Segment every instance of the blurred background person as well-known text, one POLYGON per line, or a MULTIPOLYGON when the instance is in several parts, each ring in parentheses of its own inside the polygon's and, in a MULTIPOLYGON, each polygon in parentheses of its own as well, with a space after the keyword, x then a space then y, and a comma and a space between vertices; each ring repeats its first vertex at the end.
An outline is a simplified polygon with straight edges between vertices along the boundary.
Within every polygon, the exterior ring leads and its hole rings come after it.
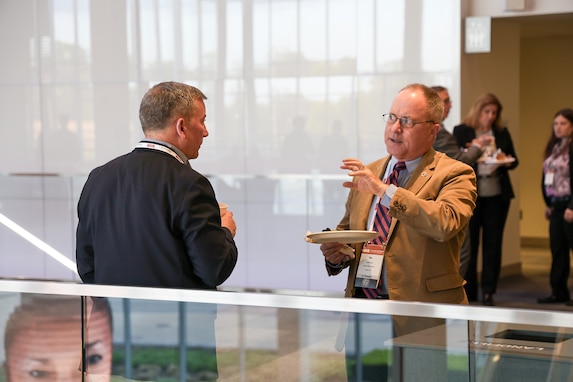
POLYGON ((442 86, 433 86, 432 89, 437 93, 444 103, 444 115, 435 141, 433 146, 435 150, 443 152, 450 157, 471 165, 475 164, 478 158, 480 158, 484 152, 485 148, 491 144, 493 140, 493 137, 489 135, 482 135, 473 139, 470 145, 462 147, 457 142, 455 137, 445 127, 443 122, 448 116, 452 106, 452 102, 449 93, 448 89, 442 86))
POLYGON ((327 174, 332 173, 337 174, 340 168, 334 164, 339 162, 340 158, 349 156, 349 149, 348 138, 343 133, 343 128, 340 120, 336 120, 332 122, 331 130, 329 134, 323 136, 319 146, 317 162, 318 162, 322 174, 327 174))
POLYGON ((570 251, 573 247, 573 202, 571 196, 573 188, 573 167, 570 162, 573 157, 573 109, 565 108, 558 111, 555 115, 553 121, 552 133, 545 148, 543 168, 542 189, 544 200, 546 204, 545 216, 549 221, 549 235, 552 260, 550 275, 551 294, 547 297, 538 299, 538 303, 542 304, 567 302, 567 305, 572 305, 568 284, 570 272, 570 251))
POLYGON ((292 125, 290 130, 283 138, 281 143, 279 163, 278 163, 280 172, 285 173, 299 174, 308 172, 315 163, 316 153, 316 149, 313 143, 311 135, 307 132, 307 121, 305 117, 301 115, 294 115, 291 121, 292 125))
POLYGON ((469 148, 476 138, 487 136, 491 137, 491 143, 486 148, 486 154, 499 161, 492 163, 478 162, 474 169, 476 171, 478 196, 475 209, 469 225, 471 249, 470 259, 467 271, 464 276, 467 281, 465 286, 469 301, 477 301, 479 287, 477 277, 477 261, 481 233, 482 257, 481 290, 483 304, 489 306, 494 305, 493 295, 496 291, 501 269, 503 234, 511 200, 515 197, 508 171, 517 167, 519 163, 514 148, 509 130, 503 125, 501 116, 502 104, 494 94, 487 93, 478 97, 471 107, 469 112, 461 124, 454 127, 453 133, 459 145, 463 148, 469 148))
POLYGON ((349 191, 344 188, 339 186, 341 181, 337 177, 340 170, 338 164, 341 158, 350 156, 350 150, 349 139, 345 136, 343 126, 341 121, 337 119, 332 122, 330 133, 323 136, 319 146, 317 161, 320 171, 322 187, 322 198, 324 213, 337 218, 344 213, 343 206, 349 191))
POLYGON ((81 306, 82 302, 80 296, 64 296, 23 294, 21 303, 10 316, 6 324, 4 340, 5 354, 4 371, 8 382, 44 381, 62 382, 93 381, 110 381, 112 370, 112 316, 108 301, 104 298, 88 298, 86 310, 89 314, 86 327, 85 360, 82 367, 82 325, 81 306), (82 376, 82 370, 87 372, 82 376))
MULTIPOLYGON (((468 147, 460 147, 455 138, 445 127, 443 122, 448 116, 452 106, 452 102, 449 93, 448 89, 442 86, 433 86, 431 89, 437 93, 444 103, 444 115, 433 146, 434 149, 444 153, 450 157, 461 161, 472 166, 475 166, 477 159, 481 157, 484 152, 486 146, 490 145, 493 138, 488 135, 482 135, 481 137, 473 139, 471 143, 468 147)), ((463 277, 465 275, 469 266, 471 255, 469 225, 466 231, 466 235, 460 253, 460 273, 463 277)))
POLYGON ((311 134, 307 131, 307 118, 301 115, 294 115, 291 121, 292 127, 282 138, 280 148, 278 160, 276 167, 279 173, 286 174, 290 174, 291 176, 279 178, 274 193, 273 209, 275 214, 280 215, 284 215, 303 216, 307 213, 316 213, 315 205, 312 201, 316 192, 307 174, 317 171, 316 165, 317 149, 313 143, 311 134))

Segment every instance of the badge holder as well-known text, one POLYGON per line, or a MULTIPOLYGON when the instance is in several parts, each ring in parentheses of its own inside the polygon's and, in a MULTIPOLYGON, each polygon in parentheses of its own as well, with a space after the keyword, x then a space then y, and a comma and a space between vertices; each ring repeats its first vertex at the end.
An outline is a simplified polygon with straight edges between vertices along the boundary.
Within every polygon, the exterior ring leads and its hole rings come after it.
POLYGON ((384 259, 385 244, 375 244, 367 243, 363 248, 356 276, 355 287, 374 289, 378 287, 384 259))

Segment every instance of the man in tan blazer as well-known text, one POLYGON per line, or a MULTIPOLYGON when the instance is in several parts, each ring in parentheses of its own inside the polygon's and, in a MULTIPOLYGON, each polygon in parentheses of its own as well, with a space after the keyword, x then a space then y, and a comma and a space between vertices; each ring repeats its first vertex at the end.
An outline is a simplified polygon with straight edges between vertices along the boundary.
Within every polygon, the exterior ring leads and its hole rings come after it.
MULTIPOLYGON (((411 84, 402 89, 396 96, 388 113, 383 116, 386 121, 384 137, 388 156, 366 165, 356 158, 344 159, 341 168, 348 170, 353 180, 342 185, 351 189, 346 204, 346 212, 336 230, 373 230, 375 206, 381 198, 388 209, 391 220, 380 278, 381 291, 377 297, 393 300, 462 304, 468 303, 463 286, 464 281, 459 272, 459 255, 465 232, 474 208, 477 195, 475 174, 471 167, 432 148, 443 114, 443 102, 433 90, 421 84, 411 84), (407 169, 400 172, 397 186, 384 183, 397 161, 404 161, 407 169)), ((325 243, 320 246, 326 261, 326 267, 329 275, 336 275, 349 267, 346 297, 366 297, 356 277, 364 244, 355 245, 355 257, 344 251, 342 243, 325 243)), ((394 331, 397 336, 440 324, 436 320, 394 318, 394 331)))

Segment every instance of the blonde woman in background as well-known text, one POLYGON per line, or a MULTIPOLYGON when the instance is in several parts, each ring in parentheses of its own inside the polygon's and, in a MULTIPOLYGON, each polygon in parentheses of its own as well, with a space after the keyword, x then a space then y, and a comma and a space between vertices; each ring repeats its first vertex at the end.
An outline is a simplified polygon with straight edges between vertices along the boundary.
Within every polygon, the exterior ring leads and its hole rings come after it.
POLYGON ((460 125, 454 127, 453 133, 460 147, 468 147, 474 139, 484 136, 494 137, 490 146, 486 150, 485 156, 473 166, 477 176, 477 186, 478 196, 475 209, 469 225, 471 248, 471 252, 469 264, 465 277, 467 283, 465 287, 469 301, 477 301, 478 290, 477 269, 478 252, 481 233, 482 251, 482 263, 481 286, 483 304, 489 306, 494 305, 493 296, 496 291, 501 268, 503 233, 511 201, 514 195, 508 171, 517 167, 518 162, 511 137, 508 128, 503 126, 501 116, 502 106, 499 100, 494 94, 487 93, 478 97, 472 106, 468 114, 460 125))
POLYGON ((566 108, 558 111, 554 116, 551 136, 547 143, 544 154, 542 191, 546 206, 545 215, 549 222, 549 233, 552 262, 550 276, 551 295, 545 298, 538 299, 538 303, 542 304, 553 303, 561 303, 566 302, 568 306, 573 304, 570 300, 570 293, 568 287, 568 281, 570 273, 570 250, 573 246, 573 202, 571 198, 571 192, 573 188, 573 167, 571 161, 573 150, 572 138, 573 134, 573 109, 566 108))

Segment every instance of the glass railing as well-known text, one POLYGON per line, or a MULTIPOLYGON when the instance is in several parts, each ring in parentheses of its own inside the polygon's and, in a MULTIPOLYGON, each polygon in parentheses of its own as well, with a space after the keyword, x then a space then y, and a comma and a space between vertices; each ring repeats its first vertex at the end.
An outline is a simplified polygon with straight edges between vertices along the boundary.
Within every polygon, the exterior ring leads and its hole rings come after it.
POLYGON ((184 290, 86 285, 46 281, 0 280, 0 326, 3 330, 4 344, 1 355, 5 366, 0 381, 48 380, 53 381, 212 381, 482 381, 569 381, 573 373, 573 321, 568 313, 483 307, 339 298, 286 290, 268 292, 184 290))

